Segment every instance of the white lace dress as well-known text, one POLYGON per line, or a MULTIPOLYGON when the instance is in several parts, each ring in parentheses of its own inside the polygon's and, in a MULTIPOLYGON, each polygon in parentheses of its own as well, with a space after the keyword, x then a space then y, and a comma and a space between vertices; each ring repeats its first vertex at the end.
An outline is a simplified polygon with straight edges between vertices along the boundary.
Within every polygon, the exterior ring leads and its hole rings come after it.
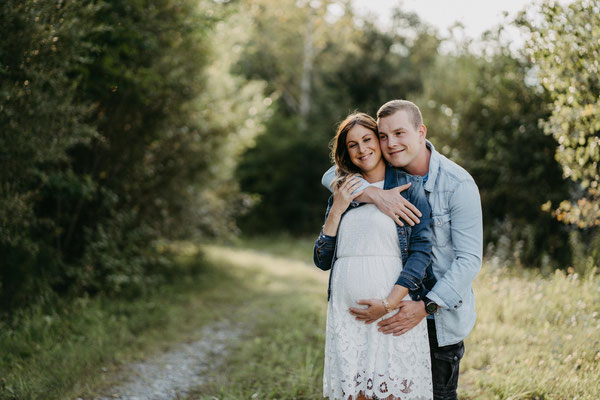
POLYGON ((408 332, 399 336, 385 335, 377 331, 376 323, 367 325, 355 319, 349 312, 349 307, 357 307, 356 301, 363 299, 383 299, 389 294, 402 269, 401 255, 395 223, 373 205, 367 204, 348 211, 342 220, 337 237, 337 259, 333 268, 331 295, 328 306, 323 389, 323 396, 332 399, 355 399, 359 392, 371 399, 385 399, 389 398, 407 400, 432 399, 432 386, 429 347, 426 320, 408 332))

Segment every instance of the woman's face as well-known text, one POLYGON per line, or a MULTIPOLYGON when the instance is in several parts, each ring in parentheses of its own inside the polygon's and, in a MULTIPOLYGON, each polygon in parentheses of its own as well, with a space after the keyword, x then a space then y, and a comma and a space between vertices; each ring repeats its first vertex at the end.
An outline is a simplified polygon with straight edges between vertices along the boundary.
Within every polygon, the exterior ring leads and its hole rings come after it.
POLYGON ((379 142, 377 136, 372 130, 360 125, 356 125, 351 128, 346 137, 346 146, 352 163, 358 167, 362 172, 368 172, 376 168, 379 164, 383 162, 379 142))

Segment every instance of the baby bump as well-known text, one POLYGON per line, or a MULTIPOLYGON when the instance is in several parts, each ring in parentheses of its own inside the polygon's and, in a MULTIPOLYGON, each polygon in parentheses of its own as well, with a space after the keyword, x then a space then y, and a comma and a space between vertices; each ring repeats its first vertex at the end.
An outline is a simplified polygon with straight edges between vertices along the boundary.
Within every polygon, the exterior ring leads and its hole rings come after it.
POLYGON ((372 256, 370 257, 344 257, 336 260, 333 271, 332 294, 337 300, 342 302, 349 306, 355 307, 358 300, 375 298, 379 299, 384 298, 390 293, 402 269, 400 257, 380 257, 372 256))

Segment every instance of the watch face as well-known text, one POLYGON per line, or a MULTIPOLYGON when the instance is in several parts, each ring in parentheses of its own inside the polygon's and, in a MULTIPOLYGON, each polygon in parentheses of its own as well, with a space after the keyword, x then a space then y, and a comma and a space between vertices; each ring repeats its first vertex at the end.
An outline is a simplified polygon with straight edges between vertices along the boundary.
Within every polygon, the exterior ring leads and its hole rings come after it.
POLYGON ((437 309, 437 307, 435 303, 433 302, 428 302, 426 306, 426 312, 430 314, 433 314, 437 309))

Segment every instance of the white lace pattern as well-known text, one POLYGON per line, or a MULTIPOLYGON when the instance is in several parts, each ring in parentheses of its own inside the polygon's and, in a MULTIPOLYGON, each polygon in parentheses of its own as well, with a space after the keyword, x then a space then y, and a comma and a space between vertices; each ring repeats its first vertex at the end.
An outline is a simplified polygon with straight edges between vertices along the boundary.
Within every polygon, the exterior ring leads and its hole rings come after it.
POLYGON ((323 382, 323 396, 332 399, 354 400, 359 393, 372 399, 432 400, 432 389, 430 359, 426 320, 402 336, 385 335, 378 331, 376 323, 368 325, 355 319, 348 311, 348 307, 356 307, 356 301, 360 299, 384 298, 389 294, 402 268, 398 239, 394 222, 372 205, 367 204, 347 212, 343 219, 338 232, 337 259, 333 269, 332 291, 328 306, 324 373, 323 382))

